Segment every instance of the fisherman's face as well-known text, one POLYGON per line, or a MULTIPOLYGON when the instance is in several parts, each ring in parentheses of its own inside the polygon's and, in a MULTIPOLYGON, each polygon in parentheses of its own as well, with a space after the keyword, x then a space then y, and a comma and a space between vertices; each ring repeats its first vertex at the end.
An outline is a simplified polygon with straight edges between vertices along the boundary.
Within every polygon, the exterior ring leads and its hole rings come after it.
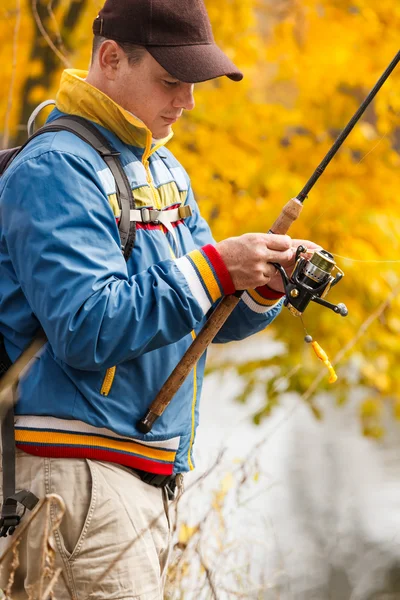
POLYGON ((173 77, 146 51, 138 64, 130 65, 127 60, 121 62, 118 78, 118 97, 114 97, 117 103, 140 119, 150 129, 155 139, 164 138, 170 133, 172 125, 181 117, 184 110, 192 110, 195 105, 193 94, 194 85, 182 82, 173 77))

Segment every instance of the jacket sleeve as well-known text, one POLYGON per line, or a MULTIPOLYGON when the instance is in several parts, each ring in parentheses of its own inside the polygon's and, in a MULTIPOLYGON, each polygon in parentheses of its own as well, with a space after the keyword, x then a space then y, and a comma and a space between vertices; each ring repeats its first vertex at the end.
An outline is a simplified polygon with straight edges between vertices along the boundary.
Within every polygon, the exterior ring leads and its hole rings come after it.
POLYGON ((178 259, 164 260, 130 277, 121 251, 118 230, 105 192, 93 166, 83 158, 64 151, 49 150, 34 158, 22 157, 5 172, 0 190, 0 234, 2 246, 7 249, 18 281, 33 313, 45 331, 55 356, 69 365, 78 369, 93 370, 111 366, 179 340, 190 332, 202 321, 211 304, 230 291, 232 286, 226 267, 213 247, 200 248, 178 259))
MULTIPOLYGON (((280 312, 283 304, 282 295, 270 289, 266 285, 254 290, 248 290, 244 292, 240 301, 214 339, 214 343, 225 343, 230 341, 243 339, 263 330, 271 323, 280 312)), ((193 214, 189 221, 189 223, 192 235, 199 247, 209 244, 215 244, 209 227, 207 223, 201 216, 191 188, 189 187, 187 203, 191 205, 193 214)))

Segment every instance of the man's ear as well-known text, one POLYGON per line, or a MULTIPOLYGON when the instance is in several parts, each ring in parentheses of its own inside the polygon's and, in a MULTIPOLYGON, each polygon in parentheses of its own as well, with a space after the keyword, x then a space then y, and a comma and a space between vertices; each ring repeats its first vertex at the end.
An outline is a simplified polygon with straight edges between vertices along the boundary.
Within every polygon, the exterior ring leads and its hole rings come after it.
POLYGON ((110 80, 115 80, 123 58, 123 51, 117 43, 113 40, 105 40, 101 45, 98 51, 98 62, 101 69, 106 78, 110 80))

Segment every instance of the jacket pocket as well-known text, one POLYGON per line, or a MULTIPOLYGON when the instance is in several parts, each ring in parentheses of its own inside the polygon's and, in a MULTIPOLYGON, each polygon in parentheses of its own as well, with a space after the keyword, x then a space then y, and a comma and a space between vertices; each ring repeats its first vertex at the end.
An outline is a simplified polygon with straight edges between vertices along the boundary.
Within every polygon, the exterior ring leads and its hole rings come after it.
POLYGON ((116 371, 116 366, 110 368, 108 368, 104 377, 101 389, 100 391, 101 395, 108 396, 111 390, 111 389, 114 379, 116 371))

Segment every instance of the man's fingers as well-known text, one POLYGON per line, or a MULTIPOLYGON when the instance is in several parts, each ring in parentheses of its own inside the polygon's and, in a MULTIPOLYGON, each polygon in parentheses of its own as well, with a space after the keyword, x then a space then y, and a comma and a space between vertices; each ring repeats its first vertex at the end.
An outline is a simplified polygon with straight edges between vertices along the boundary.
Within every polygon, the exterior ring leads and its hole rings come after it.
POLYGON ((290 248, 288 250, 280 251, 268 249, 267 254, 267 262, 270 263, 276 262, 280 264, 284 264, 289 263, 293 260, 294 254, 294 249, 290 248))
POLYGON ((277 279, 276 270, 270 263, 278 263, 287 270, 294 266, 296 249, 301 244, 313 250, 320 247, 312 242, 300 240, 293 240, 287 235, 280 235, 257 233, 252 233, 233 238, 228 238, 218 243, 216 247, 230 274, 234 285, 236 289, 242 289, 253 288, 268 282, 272 278, 277 279))
POLYGON ((267 263, 266 263, 263 274, 266 279, 269 280, 275 276, 278 272, 278 270, 273 264, 267 263))
POLYGON ((269 249, 274 250, 282 251, 290 249, 293 246, 291 238, 287 235, 271 234, 267 234, 266 244, 269 249))
POLYGON ((307 240, 291 239, 291 244, 292 248, 297 249, 298 246, 305 246, 307 249, 312 250, 322 249, 321 246, 311 241, 307 240))

